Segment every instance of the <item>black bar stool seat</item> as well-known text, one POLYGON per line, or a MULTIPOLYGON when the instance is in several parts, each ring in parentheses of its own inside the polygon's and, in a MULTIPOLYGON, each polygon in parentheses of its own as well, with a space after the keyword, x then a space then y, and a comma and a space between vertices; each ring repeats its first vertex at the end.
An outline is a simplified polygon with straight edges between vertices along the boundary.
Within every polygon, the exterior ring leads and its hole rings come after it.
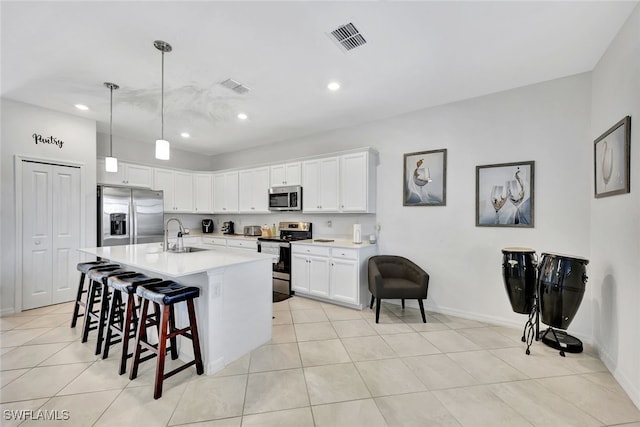
POLYGON ((86 262, 77 264, 77 269, 80 273, 80 280, 78 286, 76 298, 74 306, 74 310, 72 315, 71 328, 75 328, 77 323, 77 319, 84 316, 86 311, 86 301, 81 300, 83 295, 89 290, 84 286, 86 275, 90 269, 108 265, 103 259, 98 261, 86 262), (80 307, 85 308, 81 314, 80 312, 80 307))
POLYGON ((196 287, 185 286, 170 280, 137 286, 136 293, 142 300, 142 304, 134 354, 130 374, 130 380, 136 379, 138 367, 141 362, 140 356, 143 348, 149 349, 157 359, 156 374, 154 385, 154 399, 161 398, 163 381, 177 373, 195 364, 197 374, 201 375, 204 371, 200 348, 194 305, 193 300, 199 296, 200 289, 196 287), (171 356, 174 360, 178 358, 176 346, 176 336, 184 336, 192 341, 194 356, 194 360, 180 366, 167 373, 164 372, 165 359, 167 350, 167 340, 171 341, 171 356), (152 344, 147 341, 146 328, 155 323, 147 321, 149 303, 160 309, 158 344, 152 344), (189 320, 189 326, 177 330, 175 323, 174 305, 181 302, 186 302, 189 320))
POLYGON ((107 279, 107 286, 113 289, 107 319, 105 340, 102 358, 107 358, 111 346, 120 342, 122 343, 122 347, 119 371, 120 376, 126 372, 126 360, 134 354, 128 352, 130 338, 135 338, 139 316, 137 312, 138 306, 136 303, 136 288, 140 285, 162 282, 162 279, 150 277, 140 273, 136 273, 131 275, 120 275, 112 276, 107 279))
POLYGON ((97 355, 101 353, 104 334, 104 328, 108 311, 109 292, 105 282, 111 276, 136 274, 136 272, 124 269, 119 264, 112 264, 112 265, 90 269, 87 274, 90 280, 85 317, 83 327, 82 343, 86 342, 90 331, 96 329, 98 333, 95 354, 97 355))

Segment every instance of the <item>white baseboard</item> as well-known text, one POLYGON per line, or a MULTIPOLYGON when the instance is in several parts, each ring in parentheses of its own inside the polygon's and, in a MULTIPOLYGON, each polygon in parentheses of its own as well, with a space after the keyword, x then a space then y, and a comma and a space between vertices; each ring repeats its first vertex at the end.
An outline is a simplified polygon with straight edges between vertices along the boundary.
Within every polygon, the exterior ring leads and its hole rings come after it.
POLYGON ((15 309, 12 307, 8 308, 0 309, 0 317, 2 317, 10 315, 15 314, 15 309))
POLYGON ((640 391, 626 375, 618 370, 615 361, 599 342, 596 342, 595 347, 599 357, 612 375, 624 390, 635 405, 640 409, 640 391))

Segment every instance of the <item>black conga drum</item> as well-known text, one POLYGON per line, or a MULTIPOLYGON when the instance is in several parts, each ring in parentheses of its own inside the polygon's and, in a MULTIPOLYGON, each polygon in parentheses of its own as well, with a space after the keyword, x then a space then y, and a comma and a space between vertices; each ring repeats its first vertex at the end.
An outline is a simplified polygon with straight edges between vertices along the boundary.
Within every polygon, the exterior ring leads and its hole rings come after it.
POLYGON ((535 250, 528 248, 512 247, 502 249, 503 259, 502 268, 504 283, 513 311, 517 313, 526 314, 530 314, 534 306, 536 287, 536 267, 535 250))
POLYGON ((587 280, 586 267, 589 261, 583 258, 543 252, 538 270, 538 289, 540 305, 540 313, 542 322, 550 326, 541 338, 544 343, 562 351, 567 351, 576 353, 582 351, 582 343, 578 339, 563 332, 552 330, 556 328, 566 330, 576 314, 584 295, 587 280))

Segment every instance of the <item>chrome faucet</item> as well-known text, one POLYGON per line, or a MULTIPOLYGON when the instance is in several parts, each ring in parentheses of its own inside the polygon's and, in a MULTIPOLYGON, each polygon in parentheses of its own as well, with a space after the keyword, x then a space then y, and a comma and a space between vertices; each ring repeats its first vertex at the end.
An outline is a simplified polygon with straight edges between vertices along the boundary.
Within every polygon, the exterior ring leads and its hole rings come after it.
MULTIPOLYGON (((168 239, 168 226, 171 221, 177 221, 179 226, 179 231, 177 236, 179 241, 180 240, 181 240, 185 230, 184 229, 183 225, 179 219, 175 217, 171 217, 166 221, 164 233, 164 238, 163 251, 167 251, 169 250, 168 239)), ((175 249, 179 250, 181 245, 180 246, 177 242, 176 244, 176 248, 175 249)))

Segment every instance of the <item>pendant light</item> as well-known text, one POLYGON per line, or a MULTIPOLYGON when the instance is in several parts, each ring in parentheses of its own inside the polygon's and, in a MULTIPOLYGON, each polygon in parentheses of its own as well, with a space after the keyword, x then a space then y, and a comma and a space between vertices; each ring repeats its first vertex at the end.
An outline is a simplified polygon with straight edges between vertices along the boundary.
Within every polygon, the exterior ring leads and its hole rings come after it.
POLYGON ((109 132, 110 142, 109 140, 110 148, 109 157, 105 157, 105 170, 108 172, 118 172, 118 165, 117 158, 113 157, 112 146, 113 146, 112 139, 112 127, 113 95, 113 91, 119 89, 119 86, 116 84, 108 82, 104 82, 105 86, 110 89, 110 134, 109 132))
POLYGON ((161 134, 161 138, 156 141, 155 158, 163 160, 169 160, 170 156, 170 142, 164 139, 164 54, 172 51, 172 46, 168 43, 157 39, 154 43, 155 48, 162 52, 162 75, 161 98, 161 119, 162 123, 161 134))

